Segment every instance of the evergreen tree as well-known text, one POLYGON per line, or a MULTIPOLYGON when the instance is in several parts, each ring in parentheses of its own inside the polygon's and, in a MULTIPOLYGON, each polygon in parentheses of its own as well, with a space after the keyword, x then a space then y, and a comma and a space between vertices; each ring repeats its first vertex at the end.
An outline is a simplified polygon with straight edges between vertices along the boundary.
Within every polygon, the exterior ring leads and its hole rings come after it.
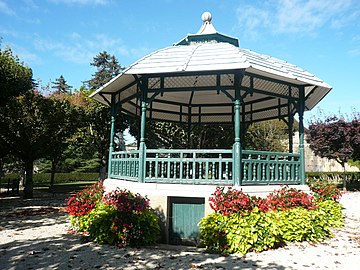
MULTIPOLYGON (((109 107, 98 103, 93 100, 88 100, 89 104, 86 108, 86 112, 89 129, 93 143, 97 148, 98 155, 101 163, 100 174, 101 179, 105 179, 108 159, 108 154, 110 141, 111 115, 109 107)), ((92 75, 92 79, 86 82, 89 88, 90 93, 108 82, 121 72, 124 68, 119 63, 115 56, 110 55, 105 51, 95 56, 91 65, 97 67, 97 71, 92 75)), ((126 127, 126 122, 124 119, 120 121, 120 115, 118 115, 116 127, 118 129, 114 132, 123 132, 126 127)))
POLYGON ((66 82, 66 81, 62 74, 60 77, 55 80, 55 82, 52 82, 53 86, 52 85, 52 89, 55 89, 55 93, 58 94, 66 94, 71 92, 72 86, 68 85, 66 82))
POLYGON ((93 58, 93 62, 89 65, 95 66, 98 70, 92 75, 92 79, 89 80, 85 82, 88 86, 90 90, 95 90, 97 89, 108 82, 117 75, 124 69, 118 62, 118 61, 115 56, 111 55, 105 51, 103 51, 97 55, 93 58))

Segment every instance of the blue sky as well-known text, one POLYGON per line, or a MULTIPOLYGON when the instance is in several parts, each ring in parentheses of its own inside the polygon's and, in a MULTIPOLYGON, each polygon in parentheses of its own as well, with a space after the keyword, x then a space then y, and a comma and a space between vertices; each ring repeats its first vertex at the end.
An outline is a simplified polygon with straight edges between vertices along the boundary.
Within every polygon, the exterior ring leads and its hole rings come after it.
POLYGON ((360 0, 271 0, 265 1, 187 0, 139 0, 135 1, 111 0, 0 0, 0 35, 2 39, 2 48, 8 46, 33 70, 34 78, 44 85, 63 75, 69 84, 78 89, 84 81, 90 79, 95 70, 90 65, 94 56, 104 50, 116 56, 122 66, 126 67, 138 59, 155 50, 170 46, 190 33, 196 33, 201 26, 201 14, 205 11, 210 11, 213 16, 213 24, 219 32, 239 38, 241 47, 282 59, 299 66, 318 76, 334 88, 320 103, 314 110, 306 114, 307 118, 318 113, 317 107, 329 114, 360 112, 360 89, 358 81, 360 77, 360 0))

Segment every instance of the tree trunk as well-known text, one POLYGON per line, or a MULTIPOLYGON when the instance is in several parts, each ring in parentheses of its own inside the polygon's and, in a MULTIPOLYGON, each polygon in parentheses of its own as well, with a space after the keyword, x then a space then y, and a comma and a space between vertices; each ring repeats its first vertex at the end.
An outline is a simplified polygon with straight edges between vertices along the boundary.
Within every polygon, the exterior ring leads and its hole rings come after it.
POLYGON ((50 185, 49 189, 52 194, 54 194, 54 179, 56 171, 57 162, 53 160, 52 162, 51 171, 50 185))
POLYGON ((343 191, 346 191, 347 189, 346 185, 347 181, 346 180, 346 169, 345 167, 346 163, 344 162, 342 163, 343 171, 343 191))
POLYGON ((25 176, 24 193, 24 199, 34 198, 33 197, 33 161, 29 161, 25 162, 25 176))

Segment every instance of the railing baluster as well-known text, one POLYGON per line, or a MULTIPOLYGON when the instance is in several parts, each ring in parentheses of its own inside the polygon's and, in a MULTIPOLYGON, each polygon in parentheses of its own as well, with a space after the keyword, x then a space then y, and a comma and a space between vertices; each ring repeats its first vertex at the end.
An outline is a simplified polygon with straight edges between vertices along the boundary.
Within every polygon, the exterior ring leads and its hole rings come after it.
POLYGON ((167 163, 166 161, 167 166, 166 179, 170 180, 170 152, 167 156, 167 163))
POLYGON ((220 181, 223 179, 222 174, 222 155, 220 152, 219 157, 219 164, 218 162, 219 166, 219 171, 218 169, 219 173, 218 178, 220 181))
POLYGON ((215 162, 214 161, 210 164, 212 164, 212 175, 211 179, 214 180, 215 178, 215 162))
POLYGON ((165 168, 164 164, 164 160, 162 158, 161 163, 161 179, 165 178, 164 177, 165 168))
POLYGON ((201 180, 202 178, 202 162, 201 160, 198 164, 198 179, 201 180))
POLYGON ((158 171, 159 166, 158 159, 158 153, 156 153, 155 158, 155 169, 154 176, 156 180, 159 176, 158 171))
POLYGON ((209 178, 208 179, 209 173, 209 162, 206 158, 205 165, 205 179, 208 180, 209 178))
POLYGON ((149 178, 152 179, 153 178, 152 173, 152 163, 154 162, 150 161, 149 162, 149 178))

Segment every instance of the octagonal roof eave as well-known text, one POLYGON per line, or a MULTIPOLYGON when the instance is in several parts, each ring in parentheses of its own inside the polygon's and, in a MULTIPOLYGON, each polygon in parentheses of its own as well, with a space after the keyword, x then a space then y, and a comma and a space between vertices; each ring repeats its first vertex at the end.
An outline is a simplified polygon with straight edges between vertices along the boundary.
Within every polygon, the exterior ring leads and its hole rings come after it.
POLYGON ((136 78, 140 78, 147 75, 154 76, 176 76, 188 74, 205 73, 213 74, 222 71, 226 71, 245 70, 245 72, 266 78, 269 80, 274 80, 288 84, 305 87, 305 96, 308 100, 310 94, 312 94, 310 102, 306 105, 308 110, 313 108, 332 88, 326 83, 314 75, 300 68, 285 61, 238 47, 238 43, 237 39, 223 35, 217 32, 211 23, 211 15, 207 14, 204 19, 204 12, 203 17, 204 24, 197 34, 188 36, 174 45, 156 51, 144 57, 131 65, 120 74, 94 92, 91 97, 100 102, 107 104, 111 104, 111 94, 127 88, 134 85, 136 78))
POLYGON ((294 65, 276 58, 254 52, 250 50, 239 48, 227 43, 202 43, 184 46, 182 45, 173 46, 161 49, 150 54, 137 61, 92 94, 91 97, 105 104, 104 99, 96 96, 103 92, 107 92, 111 93, 116 91, 135 81, 134 75, 141 77, 147 74, 165 74, 178 73, 229 70, 239 70, 244 69, 249 72, 297 85, 309 85, 320 86, 331 90, 331 86, 314 75, 294 65), (213 55, 214 51, 222 52, 220 54, 213 55), (169 54, 174 56, 166 58, 169 54), (210 51, 212 55, 208 55, 210 51))

